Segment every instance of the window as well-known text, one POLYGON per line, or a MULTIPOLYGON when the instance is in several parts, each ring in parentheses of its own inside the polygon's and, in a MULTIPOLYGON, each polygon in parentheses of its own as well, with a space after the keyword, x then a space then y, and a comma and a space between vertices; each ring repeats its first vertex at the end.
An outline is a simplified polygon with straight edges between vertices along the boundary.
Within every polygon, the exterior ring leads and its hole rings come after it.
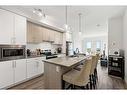
POLYGON ((101 51, 101 43, 102 42, 98 41, 96 43, 96 51, 99 52, 101 51))
POLYGON ((87 42, 86 46, 87 50, 89 48, 91 48, 91 42, 87 42))
POLYGON ((91 42, 87 42, 86 45, 87 52, 90 53, 91 51, 91 42))

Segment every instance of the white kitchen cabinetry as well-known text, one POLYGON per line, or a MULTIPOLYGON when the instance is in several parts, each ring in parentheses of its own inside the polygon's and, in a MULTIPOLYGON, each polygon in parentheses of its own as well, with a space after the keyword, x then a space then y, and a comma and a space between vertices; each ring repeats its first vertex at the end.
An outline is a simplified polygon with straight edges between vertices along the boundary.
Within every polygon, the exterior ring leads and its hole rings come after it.
POLYGON ((41 74, 44 73, 44 62, 42 60, 46 58, 44 57, 39 57, 35 60, 38 62, 38 67, 37 74, 41 74))
POLYGON ((13 14, 4 10, 0 9, 0 44, 9 44, 13 42, 13 38, 14 26, 14 18, 13 14))
POLYGON ((36 75, 37 71, 37 65, 35 59, 36 58, 29 58, 31 59, 27 59, 27 78, 30 78, 36 75))
POLYGON ((38 58, 31 58, 27 59, 27 78, 31 78, 35 76, 43 73, 44 71, 44 63, 41 61, 45 58, 41 57, 36 57, 38 58))
POLYGON ((14 82, 17 83, 26 79, 26 59, 19 59, 21 60, 17 60, 13 61, 14 67, 14 73, 15 79, 14 77, 14 82))
POLYGON ((22 45, 26 44, 26 18, 20 16, 10 12, 0 9, 0 44, 24 44, 22 45))
POLYGON ((15 29, 14 33, 15 41, 14 39, 15 43, 16 44, 25 45, 26 43, 26 18, 23 17, 18 15, 15 15, 15 29))
POLYGON ((13 84, 14 82, 14 64, 12 64, 12 61, 3 61, 5 62, 0 62, 0 89, 8 86, 13 84))
POLYGON ((0 89, 5 88, 9 86, 11 86, 26 80, 30 78, 34 77, 43 73, 44 73, 44 63, 41 61, 46 58, 44 57, 35 57, 37 58, 22 59, 16 60, 6 61, 0 62, 0 89))
POLYGON ((14 85, 12 84, 20 82, 26 79, 26 59, 18 59, 20 60, 16 60, 6 61, 0 62, 0 89, 3 88, 8 87, 6 86, 14 85))

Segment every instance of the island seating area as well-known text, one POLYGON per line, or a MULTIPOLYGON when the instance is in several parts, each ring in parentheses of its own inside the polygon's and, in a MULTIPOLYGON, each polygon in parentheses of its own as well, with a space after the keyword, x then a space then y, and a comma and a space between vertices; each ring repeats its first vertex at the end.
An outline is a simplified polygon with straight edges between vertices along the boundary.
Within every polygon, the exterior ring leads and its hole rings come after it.
POLYGON ((42 60, 44 61, 44 77, 45 89, 95 89, 97 78, 97 74, 96 69, 99 58, 99 55, 95 54, 96 55, 87 56, 81 55, 77 57, 63 57, 46 60, 42 60))

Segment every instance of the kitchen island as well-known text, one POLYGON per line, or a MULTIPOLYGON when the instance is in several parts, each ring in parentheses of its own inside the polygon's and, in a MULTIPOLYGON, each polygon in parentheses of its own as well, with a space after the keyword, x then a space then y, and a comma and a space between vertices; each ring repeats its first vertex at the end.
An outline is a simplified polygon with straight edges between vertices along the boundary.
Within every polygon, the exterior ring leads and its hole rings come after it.
POLYGON ((44 75, 45 79, 44 83, 45 85, 45 89, 62 89, 62 75, 67 72, 73 68, 78 65, 86 59, 86 57, 82 55, 83 56, 75 57, 66 57, 68 56, 56 58, 46 60, 42 60, 44 61, 44 75))

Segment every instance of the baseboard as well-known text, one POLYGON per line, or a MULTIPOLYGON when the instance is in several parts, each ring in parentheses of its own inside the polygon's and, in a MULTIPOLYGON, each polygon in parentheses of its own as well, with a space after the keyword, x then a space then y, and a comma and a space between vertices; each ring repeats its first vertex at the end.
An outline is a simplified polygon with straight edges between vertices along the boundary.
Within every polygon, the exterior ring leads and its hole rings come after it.
POLYGON ((34 76, 30 78, 28 78, 24 80, 17 83, 15 83, 11 85, 4 88, 2 89, 6 90, 10 88, 18 85, 26 82, 30 80, 38 77, 44 74, 40 74, 35 76, 34 76))

